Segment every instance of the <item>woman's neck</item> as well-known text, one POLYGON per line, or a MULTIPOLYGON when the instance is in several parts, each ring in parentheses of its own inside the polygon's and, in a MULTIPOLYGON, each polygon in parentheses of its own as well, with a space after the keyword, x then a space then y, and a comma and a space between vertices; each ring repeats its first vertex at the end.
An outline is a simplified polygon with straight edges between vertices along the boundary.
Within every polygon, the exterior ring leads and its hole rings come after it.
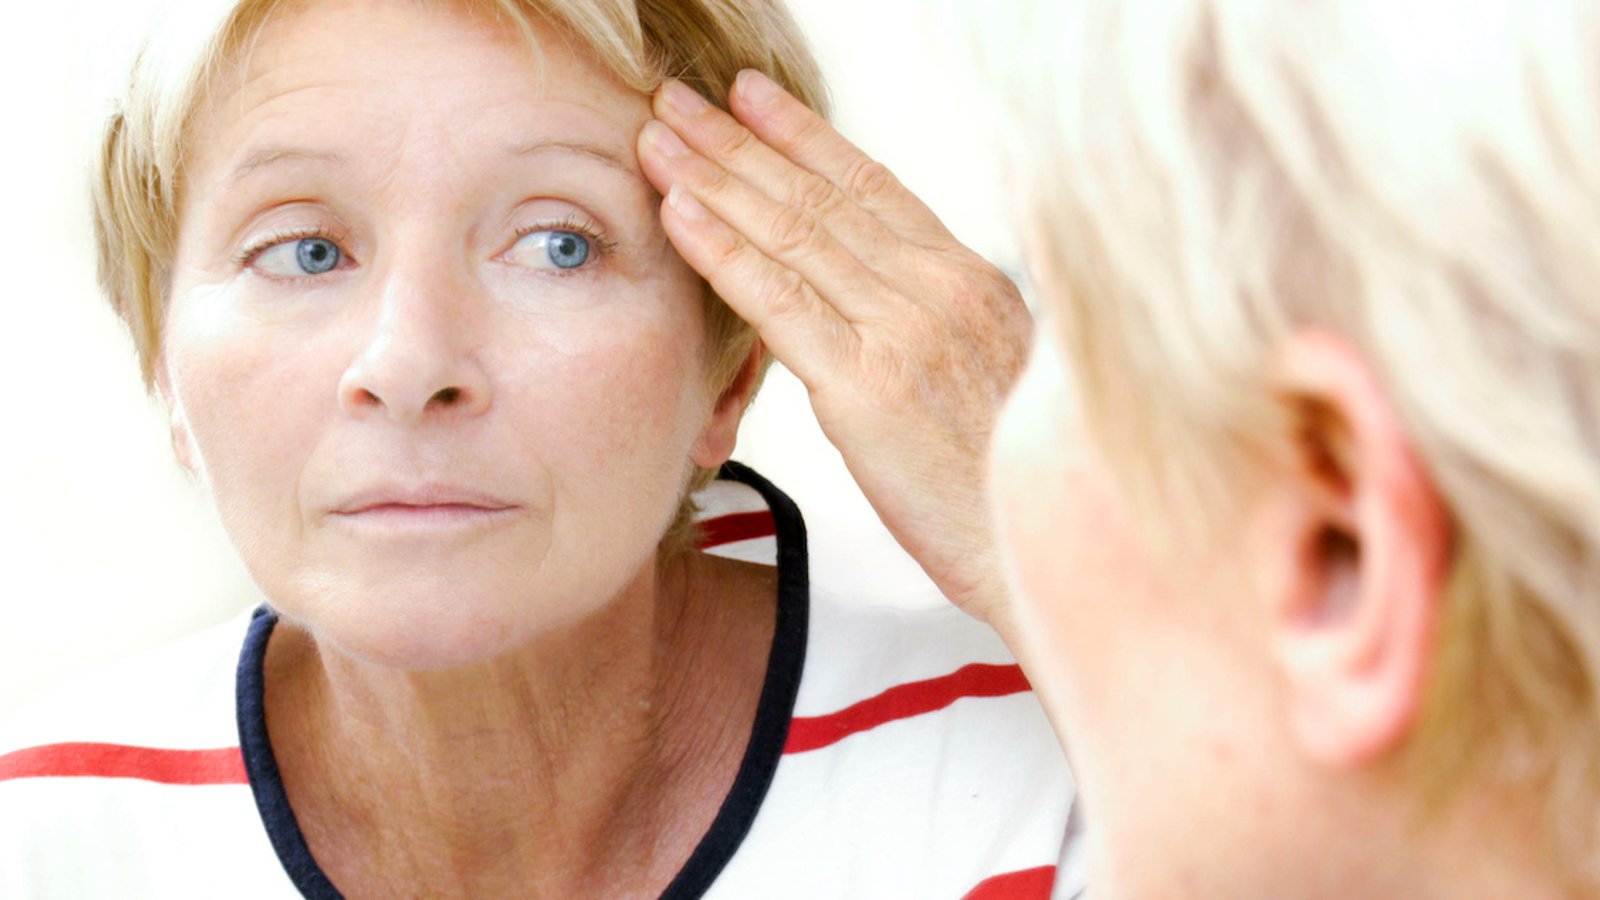
POLYGON ((297 627, 280 627, 268 646, 265 675, 268 725, 291 803, 318 863, 348 895, 388 893, 392 887, 436 893, 491 894, 497 886, 527 896, 587 893, 657 895, 695 848, 732 784, 754 721, 775 621, 776 575, 769 569, 692 554, 660 568, 648 566, 599 615, 472 668, 417 672, 375 666, 334 652, 297 627))

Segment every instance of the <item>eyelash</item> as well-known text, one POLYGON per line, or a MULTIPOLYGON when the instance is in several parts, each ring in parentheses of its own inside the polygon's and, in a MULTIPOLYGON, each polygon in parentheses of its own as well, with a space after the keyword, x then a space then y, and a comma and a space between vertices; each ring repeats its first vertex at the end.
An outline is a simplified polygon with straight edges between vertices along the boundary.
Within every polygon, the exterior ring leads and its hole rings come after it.
MULTIPOLYGON (((284 243, 315 238, 327 240, 338 246, 342 254, 349 255, 345 247, 347 236, 320 226, 293 229, 272 233, 249 245, 233 258, 234 265, 247 266, 263 252, 284 243)), ((607 236, 603 228, 591 219, 568 216, 555 221, 524 226, 516 230, 512 244, 529 234, 541 231, 568 231, 579 234, 590 240, 602 258, 607 256, 616 248, 616 242, 607 236)))
POLYGON ((337 245, 342 255, 349 256, 345 249, 348 236, 320 226, 314 226, 305 228, 291 229, 270 234, 257 241, 253 242, 235 256, 233 260, 235 265, 246 266, 267 250, 284 243, 315 238, 326 240, 337 245))
MULTIPOLYGON (((578 234, 590 241, 601 259, 607 258, 616 246, 616 242, 610 238, 602 227, 591 219, 567 216, 552 222, 543 222, 517 228, 512 244, 530 234, 542 231, 566 231, 578 234)), ((566 277, 593 266, 581 266, 577 268, 563 272, 558 277, 566 277)))

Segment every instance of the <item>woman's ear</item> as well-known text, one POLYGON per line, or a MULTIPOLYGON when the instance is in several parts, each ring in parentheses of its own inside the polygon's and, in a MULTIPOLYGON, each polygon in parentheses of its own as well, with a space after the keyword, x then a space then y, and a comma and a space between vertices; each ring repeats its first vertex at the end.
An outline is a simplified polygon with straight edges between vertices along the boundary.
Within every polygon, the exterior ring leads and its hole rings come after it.
POLYGON ((736 443, 738 429, 745 411, 761 379, 765 354, 765 346, 758 340, 754 344, 734 378, 717 399, 711 417, 692 449, 691 457, 696 466, 703 468, 716 468, 731 457, 736 443))
POLYGON ((1291 734, 1307 757, 1324 765, 1349 767, 1379 758, 1403 743, 1417 718, 1433 662, 1451 550, 1451 527, 1447 510, 1416 453, 1393 406, 1367 361, 1342 338, 1322 332, 1301 332, 1287 340, 1276 355, 1274 386, 1288 414, 1285 465, 1271 483, 1275 534, 1269 535, 1266 593, 1273 659, 1283 678, 1291 734))
POLYGON ((181 465, 190 473, 198 477, 199 471, 197 464, 198 459, 194 449, 192 437, 183 407, 172 390, 169 373, 164 359, 158 359, 155 368, 155 385, 167 412, 174 451, 181 465))

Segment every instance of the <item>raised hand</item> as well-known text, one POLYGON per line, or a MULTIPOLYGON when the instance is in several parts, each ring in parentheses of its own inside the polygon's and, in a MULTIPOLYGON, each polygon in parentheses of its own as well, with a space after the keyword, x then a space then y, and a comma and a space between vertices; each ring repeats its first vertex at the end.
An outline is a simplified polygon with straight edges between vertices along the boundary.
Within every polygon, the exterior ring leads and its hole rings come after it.
POLYGON ((983 459, 1000 402, 1023 366, 1032 322, 1016 288, 1000 271, 958 241, 891 173, 766 77, 746 70, 738 78, 730 100, 733 116, 715 107, 679 81, 665 83, 654 99, 655 116, 640 134, 639 157, 647 178, 665 195, 661 215, 666 233, 682 255, 742 317, 754 325, 771 353, 807 385, 818 421, 885 524, 951 601, 1006 632, 1008 606, 983 496, 983 459))

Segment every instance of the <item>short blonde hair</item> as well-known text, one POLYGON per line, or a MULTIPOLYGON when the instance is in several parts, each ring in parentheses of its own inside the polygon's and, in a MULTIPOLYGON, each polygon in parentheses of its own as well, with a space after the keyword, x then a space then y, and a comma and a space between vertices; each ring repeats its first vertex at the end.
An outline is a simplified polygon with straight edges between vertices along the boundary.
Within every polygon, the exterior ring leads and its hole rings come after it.
MULTIPOLYGON (((153 386, 179 224, 178 213, 188 127, 217 74, 275 13, 304 0, 170 0, 166 18, 143 47, 105 124, 93 184, 94 220, 101 284, 132 336, 147 389, 153 386)), ((761 71, 825 117, 829 104, 821 73, 800 32, 780 0, 457 0, 457 6, 502 20, 532 41, 534 23, 552 25, 594 56, 628 86, 648 95, 668 78, 679 78, 724 110, 736 74, 747 67, 761 71)), ((719 392, 730 384, 755 346, 756 334, 707 285, 704 289, 708 383, 719 392)), ((665 543, 674 550, 693 543, 693 506, 687 495, 665 543)), ((687 489, 692 493, 715 478, 715 470, 695 470, 687 489)))
POLYGON ((1185 530, 1204 536, 1248 500, 1264 447, 1281 446, 1287 423, 1269 391, 1268 353, 1296 329, 1319 328, 1340 333, 1373 364, 1453 515, 1455 544, 1440 651, 1419 733, 1408 749, 1425 795, 1437 803, 1472 778, 1534 788, 1548 802, 1549 834, 1574 878, 1596 881, 1600 787, 1600 176, 1600 5, 1584 0, 1490 0, 1466 5, 1438 0, 1038 0, 983 51, 1013 112, 1015 163, 1063 342, 1083 399, 1085 419, 1122 490, 1141 513, 1222 510, 1185 530))

